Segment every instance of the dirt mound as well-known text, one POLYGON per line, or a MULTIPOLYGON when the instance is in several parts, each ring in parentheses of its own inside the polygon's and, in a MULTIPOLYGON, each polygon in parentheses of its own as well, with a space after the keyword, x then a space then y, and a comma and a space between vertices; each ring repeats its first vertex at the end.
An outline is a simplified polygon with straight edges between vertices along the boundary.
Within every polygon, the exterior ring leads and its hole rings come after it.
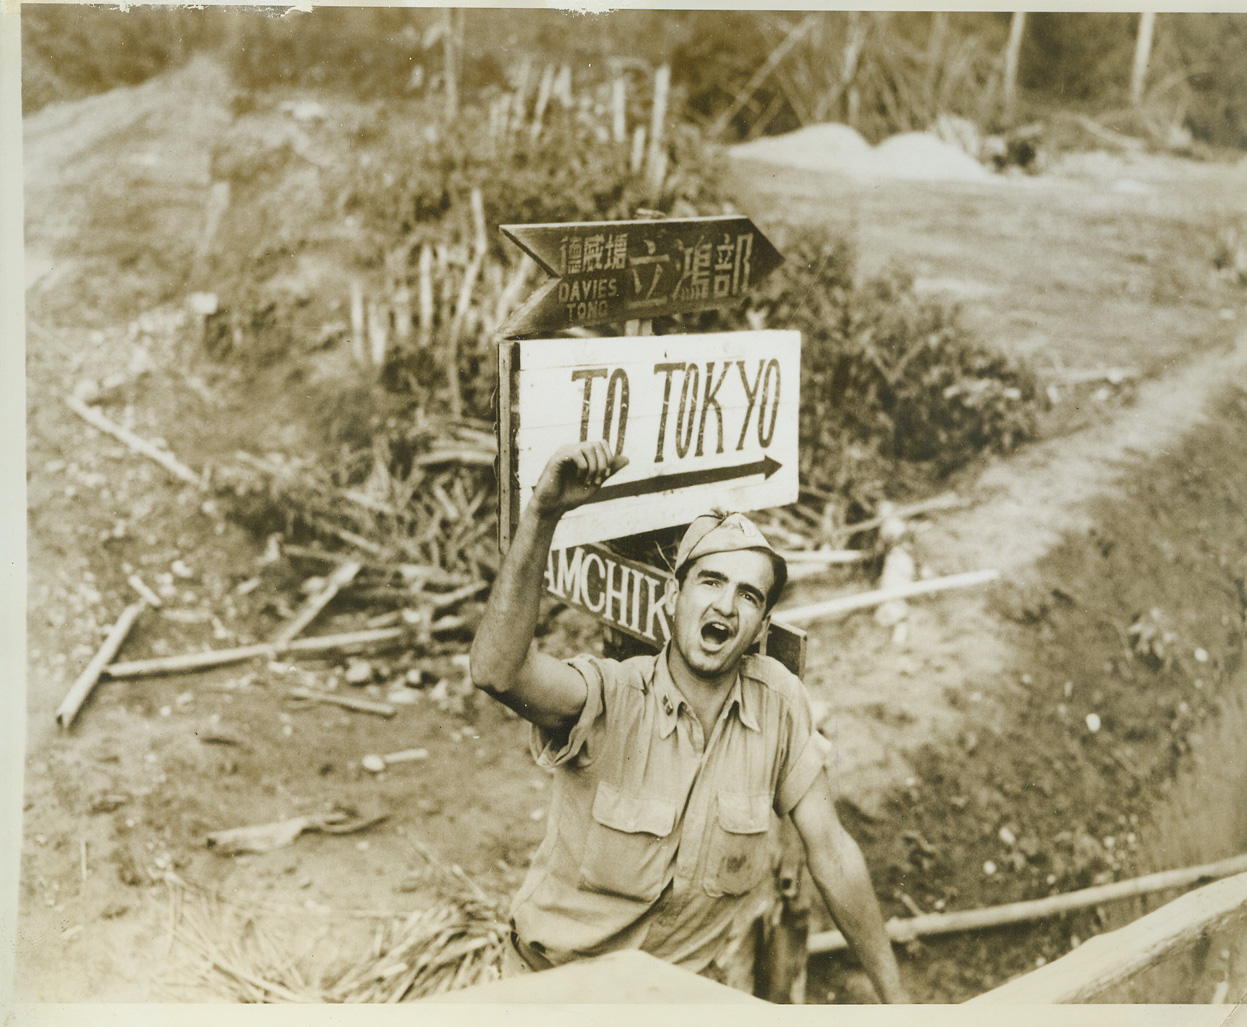
POLYGON ((904 133, 885 140, 874 148, 850 126, 830 123, 811 126, 780 136, 760 139, 729 148, 733 157, 755 160, 806 170, 837 172, 855 177, 947 181, 983 182, 993 180, 993 174, 965 151, 931 133, 917 132, 904 133))

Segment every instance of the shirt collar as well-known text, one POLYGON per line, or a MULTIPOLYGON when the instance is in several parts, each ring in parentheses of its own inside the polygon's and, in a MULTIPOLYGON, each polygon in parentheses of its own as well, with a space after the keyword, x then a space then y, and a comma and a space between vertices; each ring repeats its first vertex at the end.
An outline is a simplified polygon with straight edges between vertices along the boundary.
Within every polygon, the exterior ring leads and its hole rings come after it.
MULTIPOLYGON (((659 726, 659 737, 665 739, 674 731, 681 705, 689 705, 672 678, 667 664, 669 641, 656 657, 653 684, 657 701, 659 726)), ((761 730, 756 715, 756 682, 746 672, 750 662, 746 656, 733 684, 724 708, 729 713, 734 706, 741 723, 746 727, 755 731, 761 730), (751 687, 745 687, 745 679, 748 675, 751 687)))

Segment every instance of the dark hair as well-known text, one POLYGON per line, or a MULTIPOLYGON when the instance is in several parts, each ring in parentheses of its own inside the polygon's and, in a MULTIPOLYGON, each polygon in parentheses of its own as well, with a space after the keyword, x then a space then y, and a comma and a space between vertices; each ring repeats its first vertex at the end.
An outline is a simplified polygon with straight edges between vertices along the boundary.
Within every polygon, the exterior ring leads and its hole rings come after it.
MULTIPOLYGON (((786 562, 779 557, 759 549, 748 550, 764 553, 770 557, 773 570, 773 581, 766 597, 766 606, 764 614, 769 614, 778 601, 787 583, 787 569, 786 562)), ((698 556, 683 563, 675 572, 675 579, 681 589, 692 565, 703 557, 698 556)))

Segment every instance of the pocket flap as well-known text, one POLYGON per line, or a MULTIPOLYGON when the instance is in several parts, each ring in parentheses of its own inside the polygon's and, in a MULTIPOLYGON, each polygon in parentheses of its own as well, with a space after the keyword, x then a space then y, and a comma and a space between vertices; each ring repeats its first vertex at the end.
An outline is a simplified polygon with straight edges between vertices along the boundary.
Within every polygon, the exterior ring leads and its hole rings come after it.
POLYGON ((717 813, 719 826, 725 831, 735 834, 752 834, 763 833, 769 830, 771 809, 769 796, 765 794, 750 795, 721 792, 718 797, 718 806, 717 813))
POLYGON ((645 797, 624 793, 608 782, 602 780, 597 787, 592 811, 594 819, 604 826, 627 833, 646 833, 661 837, 669 835, 675 826, 676 808, 674 803, 660 797, 645 797))

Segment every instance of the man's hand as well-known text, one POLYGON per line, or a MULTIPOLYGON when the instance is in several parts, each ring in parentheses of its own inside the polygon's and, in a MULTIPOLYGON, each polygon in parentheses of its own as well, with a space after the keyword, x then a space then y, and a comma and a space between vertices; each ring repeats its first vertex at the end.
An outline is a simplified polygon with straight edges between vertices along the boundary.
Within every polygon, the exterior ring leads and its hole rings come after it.
POLYGON ((614 455, 610 446, 601 440, 564 445, 556 450, 547 463, 535 487, 531 502, 536 512, 545 517, 557 517, 590 500, 607 479, 629 463, 628 457, 614 455))

